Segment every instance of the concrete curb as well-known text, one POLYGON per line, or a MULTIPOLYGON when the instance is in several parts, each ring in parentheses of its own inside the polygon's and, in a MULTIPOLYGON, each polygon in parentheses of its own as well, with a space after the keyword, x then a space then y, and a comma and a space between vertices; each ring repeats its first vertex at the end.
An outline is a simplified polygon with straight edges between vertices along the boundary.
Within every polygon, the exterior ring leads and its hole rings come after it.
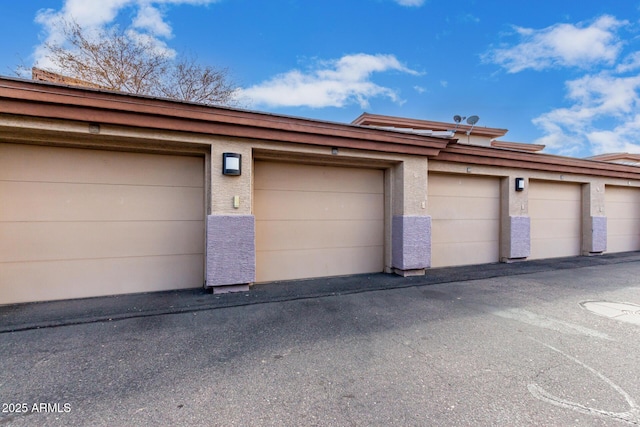
POLYGON ((428 286, 435 284, 468 281, 536 273, 557 270, 574 269, 640 261, 640 251, 589 257, 576 257, 529 261, 509 264, 502 263, 470 266, 428 269, 426 276, 402 277, 383 273, 281 282, 259 285, 246 292, 232 294, 214 295, 203 289, 195 289, 70 300, 0 306, 0 334, 30 330, 163 315, 195 312, 208 310, 322 297, 412 287, 428 286))

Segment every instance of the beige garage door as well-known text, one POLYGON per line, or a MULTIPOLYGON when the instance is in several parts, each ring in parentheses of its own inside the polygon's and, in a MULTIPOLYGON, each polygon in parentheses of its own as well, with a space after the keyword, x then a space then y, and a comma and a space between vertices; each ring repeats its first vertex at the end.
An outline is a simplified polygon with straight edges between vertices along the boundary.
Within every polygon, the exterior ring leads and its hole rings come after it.
POLYGON ((432 267, 479 264, 499 261, 499 247, 500 183, 499 178, 438 174, 429 174, 428 187, 428 197, 429 211, 432 218, 432 267))
POLYGON ((384 270, 384 179, 382 170, 292 164, 256 161, 254 181, 254 212, 256 220, 256 275, 259 282, 376 272, 384 270))
POLYGON ((605 190, 607 225, 607 252, 614 252, 635 251, 640 250, 640 190, 630 188, 606 186, 605 190))
POLYGON ((8 144, 0 144, 0 304, 195 287, 203 285, 204 212, 203 201, 203 158, 8 144))
POLYGON ((529 184, 529 213, 531 220, 531 254, 530 259, 551 258, 569 256, 576 256, 581 254, 581 185, 575 184, 561 183, 531 180, 529 184))

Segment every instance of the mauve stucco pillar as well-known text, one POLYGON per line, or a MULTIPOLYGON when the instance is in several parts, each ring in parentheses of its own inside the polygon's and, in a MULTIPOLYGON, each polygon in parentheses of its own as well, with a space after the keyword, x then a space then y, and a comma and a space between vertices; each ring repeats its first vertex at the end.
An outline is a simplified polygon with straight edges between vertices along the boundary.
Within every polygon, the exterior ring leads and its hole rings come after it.
POLYGON ((526 258, 530 256, 530 217, 526 216, 509 216, 508 221, 508 242, 505 256, 505 261, 513 261, 513 260, 526 258))
POLYGON ((592 216, 587 220, 590 224, 589 228, 590 232, 590 239, 586 239, 585 244, 585 255, 601 254, 602 252, 606 251, 607 245, 607 218, 604 216, 592 216))
POLYGON ((583 185, 582 190, 582 254, 586 256, 597 255, 601 254, 606 251, 607 241, 607 219, 605 215, 605 186, 603 182, 597 180, 583 185))
POLYGON ((503 178, 501 184, 500 244, 500 262, 514 262, 524 260, 530 256, 531 237, 530 236, 530 218, 528 214, 528 194, 529 180, 527 176, 518 174, 503 178), (516 178, 522 178, 524 183, 524 188, 516 189, 516 178))
POLYGON ((424 274, 424 270, 430 267, 431 261, 431 216, 419 216, 395 215, 392 221, 392 265, 395 273, 404 276, 424 274))
POLYGON ((214 293, 235 292, 249 290, 249 284, 255 282, 255 219, 253 215, 208 215, 207 220, 206 278, 207 287, 213 287, 214 293))

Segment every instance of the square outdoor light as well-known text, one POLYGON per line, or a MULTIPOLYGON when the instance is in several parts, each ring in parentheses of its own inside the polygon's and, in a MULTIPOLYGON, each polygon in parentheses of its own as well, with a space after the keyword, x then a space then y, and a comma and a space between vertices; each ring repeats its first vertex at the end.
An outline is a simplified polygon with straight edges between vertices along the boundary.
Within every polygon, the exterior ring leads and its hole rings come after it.
POLYGON ((524 178, 515 178, 515 191, 523 191, 525 187, 525 183, 524 178))
POLYGON ((241 154, 235 153, 223 153, 223 174, 226 175, 237 176, 241 175, 241 154))

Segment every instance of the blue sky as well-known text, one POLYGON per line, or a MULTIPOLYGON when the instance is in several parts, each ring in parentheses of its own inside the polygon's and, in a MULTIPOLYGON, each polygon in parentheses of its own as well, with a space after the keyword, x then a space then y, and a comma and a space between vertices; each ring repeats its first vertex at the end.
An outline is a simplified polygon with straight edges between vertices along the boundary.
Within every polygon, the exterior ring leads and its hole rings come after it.
POLYGON ((547 144, 545 152, 582 157, 607 152, 640 152, 640 0, 581 0, 528 1, 476 0, 380 0, 326 1, 268 0, 31 0, 7 2, 0 17, 0 73, 7 75, 21 62, 30 67, 36 61, 46 66, 41 44, 58 36, 50 24, 61 17, 71 17, 86 27, 120 26, 155 38, 161 48, 194 54, 203 63, 228 68, 241 90, 246 108, 276 113, 349 123, 363 112, 451 122, 453 115, 480 115, 479 125, 510 129, 503 140, 547 144))

